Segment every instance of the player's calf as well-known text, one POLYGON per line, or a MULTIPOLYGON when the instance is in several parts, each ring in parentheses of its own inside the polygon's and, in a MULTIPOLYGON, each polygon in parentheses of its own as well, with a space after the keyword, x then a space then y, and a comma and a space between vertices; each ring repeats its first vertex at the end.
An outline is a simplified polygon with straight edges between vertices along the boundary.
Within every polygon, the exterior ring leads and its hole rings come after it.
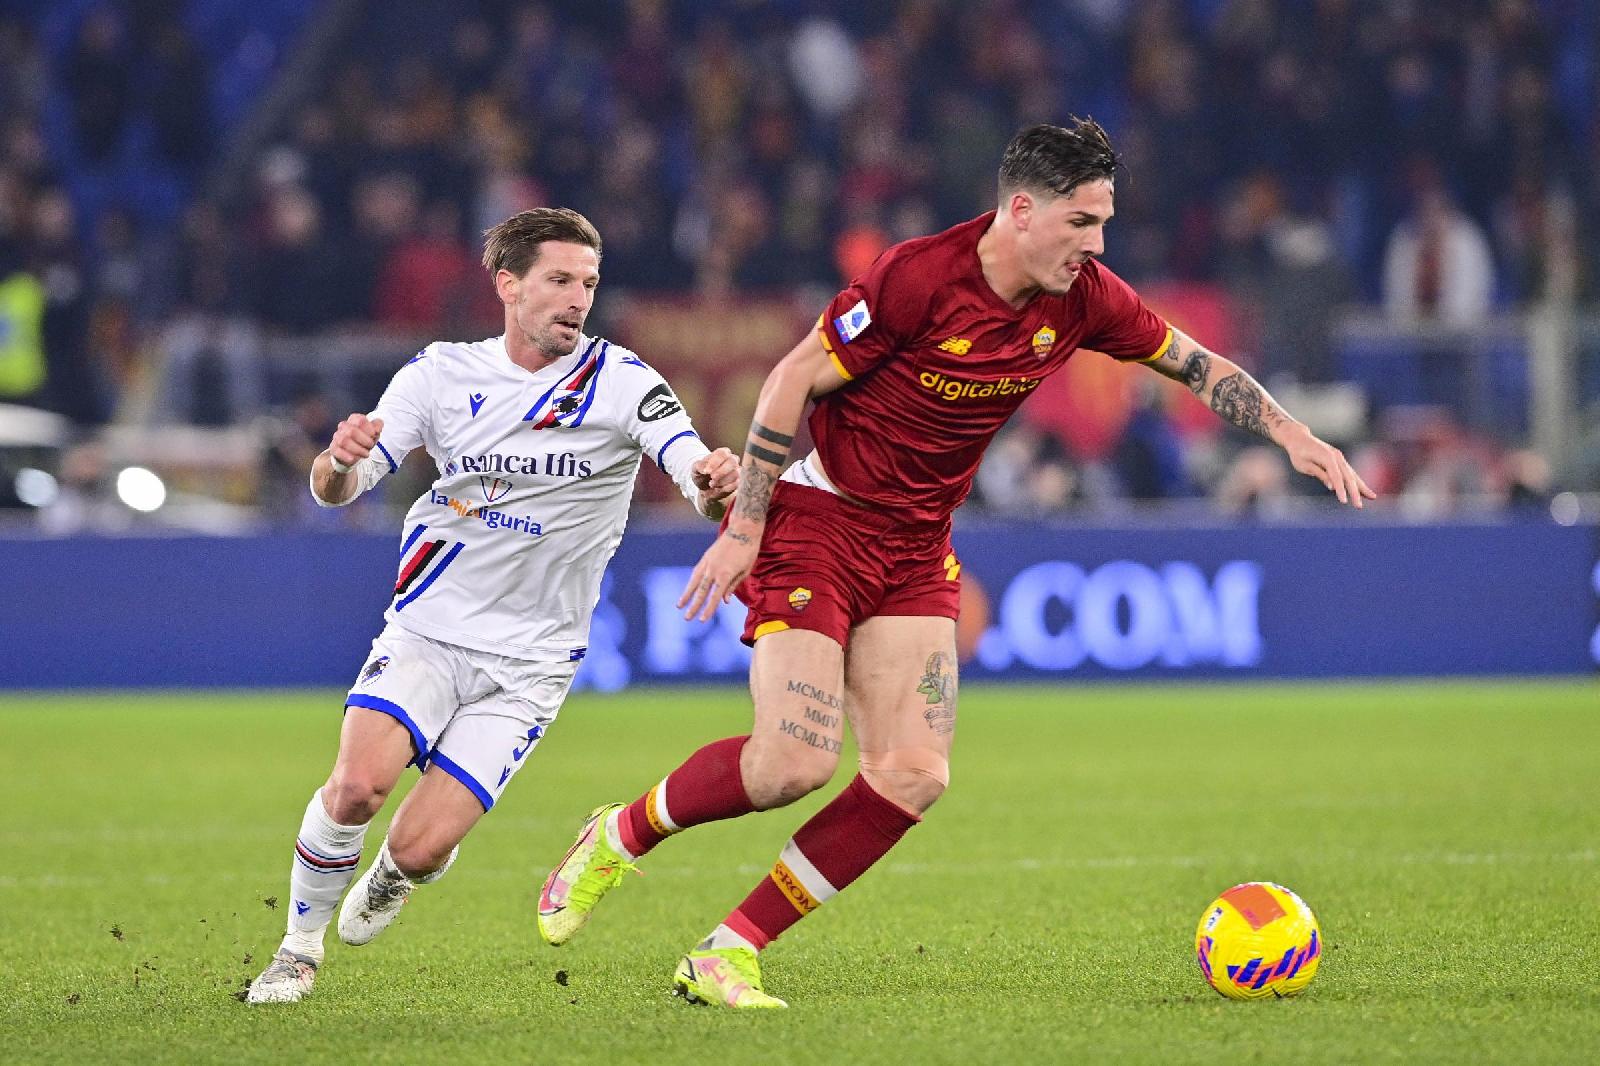
POLYGON ((408 877, 393 863, 387 839, 374 861, 346 896, 340 914, 338 927, 340 939, 351 946, 365 945, 374 939, 392 923, 416 886, 435 882, 445 874, 456 858, 457 850, 453 849, 441 867, 427 875, 414 879, 408 877))

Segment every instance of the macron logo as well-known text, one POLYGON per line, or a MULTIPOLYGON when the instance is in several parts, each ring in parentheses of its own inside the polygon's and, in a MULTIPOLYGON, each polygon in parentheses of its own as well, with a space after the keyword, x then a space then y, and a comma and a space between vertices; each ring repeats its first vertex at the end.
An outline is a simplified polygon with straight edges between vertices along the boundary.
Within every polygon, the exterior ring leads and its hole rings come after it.
POLYGON ((481 393, 474 393, 469 396, 469 402, 471 406, 471 416, 475 418, 486 399, 485 395, 481 393))
POLYGON ((833 324, 842 341, 847 344, 856 339, 871 323, 870 313, 864 298, 842 315, 836 318, 833 324))

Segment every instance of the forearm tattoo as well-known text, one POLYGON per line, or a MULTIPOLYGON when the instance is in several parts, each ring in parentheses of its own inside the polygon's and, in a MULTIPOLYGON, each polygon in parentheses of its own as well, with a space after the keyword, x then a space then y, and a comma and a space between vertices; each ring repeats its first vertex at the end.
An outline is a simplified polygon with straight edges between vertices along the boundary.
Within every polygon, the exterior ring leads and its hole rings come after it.
POLYGON ((793 445, 793 436, 783 434, 764 426, 757 422, 752 422, 751 435, 781 446, 786 450, 793 445))
POLYGON ((1197 348, 1185 360, 1178 372, 1177 379, 1183 383, 1197 396, 1202 392, 1210 371, 1211 353, 1202 348, 1197 348))
POLYGON ((1271 428, 1283 420, 1282 414, 1262 387, 1242 369, 1223 378, 1215 384, 1209 401, 1211 409, 1231 424, 1250 431, 1271 440, 1271 428))
POLYGON ((771 502, 774 486, 778 480, 777 472, 764 469, 748 455, 742 467, 739 487, 735 499, 736 505, 735 516, 764 525, 771 502))
POLYGON ((789 450, 793 443, 793 437, 773 430, 757 422, 753 422, 746 445, 746 454, 781 468, 787 458, 789 450))
POLYGON ((747 439, 739 486, 736 497, 735 516, 758 523, 764 523, 770 504, 774 485, 788 456, 788 450, 793 442, 793 437, 773 430, 757 422, 753 422, 747 439), (774 470, 764 469, 761 464, 769 464, 774 470), (781 450, 767 445, 779 446, 781 450))
POLYGON ((943 653, 935 652, 926 662, 924 674, 916 691, 925 697, 928 706, 923 715, 929 726, 936 734, 947 735, 954 731, 956 706, 956 681, 954 669, 943 653))

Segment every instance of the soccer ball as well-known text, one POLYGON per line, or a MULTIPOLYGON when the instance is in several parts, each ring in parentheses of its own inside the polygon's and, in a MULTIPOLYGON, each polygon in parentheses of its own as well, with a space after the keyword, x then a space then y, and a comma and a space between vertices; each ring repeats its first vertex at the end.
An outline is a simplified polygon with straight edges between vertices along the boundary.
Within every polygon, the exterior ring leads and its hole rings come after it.
POLYGON ((1196 932, 1196 955, 1201 972, 1209 984, 1222 995, 1235 1000, 1293 996, 1304 990, 1316 974, 1322 951, 1321 932, 1313 912, 1293 891, 1272 882, 1247 882, 1228 889, 1207 907, 1196 932))

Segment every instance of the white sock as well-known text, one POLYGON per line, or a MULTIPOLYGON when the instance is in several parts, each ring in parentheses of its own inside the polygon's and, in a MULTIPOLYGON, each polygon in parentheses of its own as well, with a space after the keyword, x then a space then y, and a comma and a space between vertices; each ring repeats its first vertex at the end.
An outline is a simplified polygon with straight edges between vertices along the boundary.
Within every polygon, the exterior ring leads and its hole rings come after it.
POLYGON ((289 909, 284 947, 320 962, 323 956, 322 939, 339 900, 356 875, 367 825, 346 826, 335 823, 325 810, 320 788, 308 804, 296 842, 295 854, 291 867, 289 909))
POLYGON ((373 863, 373 881, 391 885, 412 880, 402 872, 394 862, 388 847, 386 836, 373 863))
POLYGON ((713 932, 698 946, 698 950, 721 950, 735 948, 743 948, 756 952, 760 951, 755 945, 724 924, 719 924, 713 932))
POLYGON ((606 841, 623 860, 630 863, 635 861, 637 857, 630 852, 622 843, 618 824, 618 820, 626 808, 619 808, 603 819, 603 829, 606 841))

